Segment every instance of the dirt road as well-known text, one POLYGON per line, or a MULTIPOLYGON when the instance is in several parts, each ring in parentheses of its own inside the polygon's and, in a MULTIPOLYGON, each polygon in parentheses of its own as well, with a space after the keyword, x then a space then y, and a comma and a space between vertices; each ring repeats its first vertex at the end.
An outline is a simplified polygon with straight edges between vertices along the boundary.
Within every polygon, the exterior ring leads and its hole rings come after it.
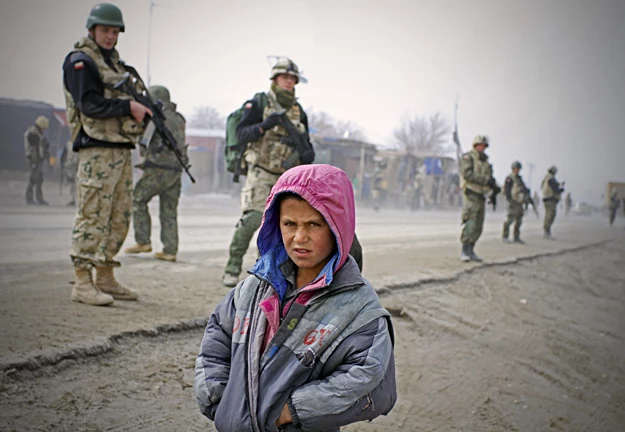
MULTIPOLYGON (((459 263, 458 214, 437 212, 375 212, 359 209, 357 230, 365 251, 365 276, 379 288, 383 302, 394 314, 400 400, 390 416, 367 424, 350 426, 347 431, 519 430, 620 431, 625 421, 625 235, 622 225, 610 229, 602 218, 558 220, 554 229, 560 240, 548 243, 540 238, 540 224, 529 214, 523 229, 527 246, 503 245, 499 239, 503 213, 488 214, 485 234, 477 249, 486 260, 484 265, 459 263)), ((141 292, 140 302, 118 302, 111 308, 90 307, 69 302, 72 274, 67 254, 73 211, 65 207, 31 208, 4 197, 0 219, 0 430, 212 430, 197 411, 191 386, 193 363, 202 333, 201 322, 226 291, 218 282, 238 212, 236 200, 226 197, 183 197, 181 204, 181 251, 178 264, 156 262, 148 255, 137 257, 120 255, 123 266, 118 273, 120 280, 141 292)), ((254 250, 245 257, 249 265, 255 260, 254 250)), ((158 251, 158 230, 152 239, 158 251)))

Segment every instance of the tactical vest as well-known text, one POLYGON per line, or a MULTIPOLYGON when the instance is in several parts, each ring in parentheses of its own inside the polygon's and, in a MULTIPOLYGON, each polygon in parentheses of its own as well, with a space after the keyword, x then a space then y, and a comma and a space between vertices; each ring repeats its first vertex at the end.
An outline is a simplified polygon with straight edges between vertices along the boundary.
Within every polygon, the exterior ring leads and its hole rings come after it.
MULTIPOLYGON (((136 122, 132 116, 104 118, 97 119, 89 117, 78 110, 70 93, 66 87, 64 90, 66 102, 68 122, 70 125, 73 142, 81 128, 91 138, 102 141, 116 143, 130 143, 134 145, 143 131, 143 126, 136 122)), ((117 70, 110 67, 106 62, 97 44, 91 38, 84 37, 74 45, 75 51, 81 51, 90 57, 95 63, 104 86, 104 97, 108 99, 124 99, 129 100, 133 98, 127 93, 113 87, 123 79, 123 74, 127 71, 120 61, 118 52, 114 49, 111 59, 117 70)))
MULTIPOLYGON (((144 168, 148 168, 153 167, 179 171, 182 171, 182 167, 174 153, 168 149, 163 144, 163 139, 155 129, 153 122, 149 122, 141 139, 140 143, 148 148, 140 147, 141 155, 146 159, 137 167, 144 168)), ((163 104, 163 110, 165 117, 165 125, 169 130, 176 141, 177 147, 182 156, 183 162, 186 164, 188 160, 187 155, 187 150, 185 142, 185 128, 186 122, 183 116, 176 111, 176 104, 169 102, 163 104)))
POLYGON ((513 201, 519 204, 524 204, 526 197, 526 193, 525 188, 519 176, 513 172, 507 177, 511 179, 513 184, 511 192, 511 197, 513 201))
POLYGON ((31 125, 26 131, 24 135, 24 145, 25 153, 26 157, 32 160, 32 162, 39 162, 43 161, 46 157, 46 149, 44 143, 44 136, 42 131, 35 125, 31 125), (38 138, 37 148, 35 148, 29 143, 28 136, 34 133, 38 138))
MULTIPOLYGON (((283 126, 278 125, 268 131, 258 140, 249 144, 245 154, 245 160, 249 166, 258 166, 265 170, 278 175, 286 171, 283 164, 295 150, 290 146, 281 142, 281 138, 288 137, 288 133, 283 126)), ((306 132, 305 126, 301 121, 301 113, 299 105, 296 103, 287 110, 286 115, 300 133, 306 132)), ((268 103, 263 112, 263 120, 273 113, 283 109, 278 103, 274 92, 270 90, 268 93, 268 103)), ((297 165, 301 164, 299 160, 295 164, 297 165)))
MULTIPOLYGON (((492 167, 488 160, 480 161, 480 153, 474 149, 464 155, 470 156, 472 160, 474 173, 481 177, 489 178, 492 177, 492 167)), ((461 175, 460 180, 460 186, 464 193, 468 189, 476 193, 485 195, 489 193, 491 189, 488 185, 483 185, 467 180, 461 175)))
POLYGON ((543 180, 541 185, 543 197, 543 200, 552 199, 554 199, 558 201, 560 200, 560 194, 558 191, 557 193, 553 191, 553 190, 549 184, 550 179, 554 179, 555 177, 552 173, 548 173, 543 180))

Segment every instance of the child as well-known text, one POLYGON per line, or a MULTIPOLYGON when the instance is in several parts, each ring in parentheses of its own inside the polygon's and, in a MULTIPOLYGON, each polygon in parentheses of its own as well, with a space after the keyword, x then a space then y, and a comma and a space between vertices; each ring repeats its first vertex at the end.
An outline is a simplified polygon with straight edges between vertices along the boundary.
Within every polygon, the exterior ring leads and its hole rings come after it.
POLYGON ((395 371, 390 316, 382 306, 372 286, 362 277, 354 259, 348 253, 354 236, 355 212, 353 190, 348 177, 341 169, 328 165, 302 165, 283 173, 268 196, 257 244, 261 255, 246 279, 238 284, 217 307, 209 319, 196 363, 195 392, 201 412, 215 423, 216 430, 224 432, 251 431, 319 431, 334 432, 344 425, 388 414, 396 401, 395 371))

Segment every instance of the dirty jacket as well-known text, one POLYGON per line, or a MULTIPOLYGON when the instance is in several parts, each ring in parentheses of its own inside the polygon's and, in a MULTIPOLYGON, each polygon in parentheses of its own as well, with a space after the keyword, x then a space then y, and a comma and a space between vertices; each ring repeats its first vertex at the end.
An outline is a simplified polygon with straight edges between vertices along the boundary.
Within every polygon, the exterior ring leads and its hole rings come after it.
POLYGON ((396 400, 396 388, 391 324, 388 312, 381 306, 373 288, 361 275, 353 258, 348 254, 353 238, 355 219, 353 193, 347 175, 339 169, 326 165, 305 165, 290 169, 280 177, 268 199, 258 239, 261 256, 247 278, 231 291, 217 307, 209 319, 196 363, 195 392, 201 412, 215 423, 217 430, 222 432, 255 431, 279 431, 275 424, 286 402, 291 412, 293 423, 280 427, 284 431, 318 431, 337 432, 341 426, 389 413, 396 400), (294 289, 295 267, 285 251, 280 234, 277 196, 288 191, 300 195, 324 216, 336 238, 336 253, 314 281, 298 290, 294 289))

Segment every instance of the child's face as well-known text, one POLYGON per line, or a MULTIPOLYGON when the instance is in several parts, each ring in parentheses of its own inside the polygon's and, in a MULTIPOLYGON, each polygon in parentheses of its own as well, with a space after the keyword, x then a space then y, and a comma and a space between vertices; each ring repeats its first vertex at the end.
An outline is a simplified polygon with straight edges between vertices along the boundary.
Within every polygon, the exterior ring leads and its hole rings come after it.
POLYGON ((290 258, 296 264, 300 270, 305 269, 316 276, 327 263, 331 257, 335 244, 334 236, 323 216, 306 201, 293 197, 287 197, 280 204, 280 227, 283 243, 290 258))

